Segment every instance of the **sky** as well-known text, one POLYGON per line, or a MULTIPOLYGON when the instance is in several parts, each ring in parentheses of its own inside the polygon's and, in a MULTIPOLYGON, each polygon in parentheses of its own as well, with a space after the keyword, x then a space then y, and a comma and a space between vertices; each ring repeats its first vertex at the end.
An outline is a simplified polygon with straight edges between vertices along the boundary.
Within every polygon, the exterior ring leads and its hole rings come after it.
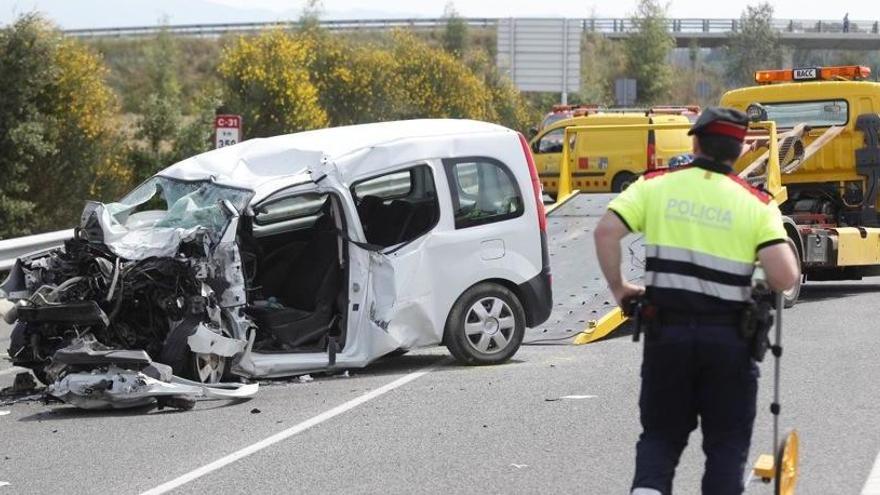
MULTIPOLYGON (((8 23, 18 15, 35 9, 42 11, 63 28, 77 28, 154 25, 163 17, 171 24, 199 23, 273 21, 296 19, 306 0, 0 0, 0 24, 8 23)), ((453 5, 461 15, 469 17, 624 17, 632 13, 637 0, 459 0, 453 5)), ((438 17, 442 15, 448 0, 323 0, 324 18, 438 17)), ((777 18, 817 19, 838 20, 847 12, 852 20, 880 20, 880 12, 874 3, 866 0, 807 1, 801 0, 771 0, 777 18)), ((670 0, 668 10, 669 16, 682 18, 723 18, 738 17, 747 4, 756 4, 760 0, 670 0)))

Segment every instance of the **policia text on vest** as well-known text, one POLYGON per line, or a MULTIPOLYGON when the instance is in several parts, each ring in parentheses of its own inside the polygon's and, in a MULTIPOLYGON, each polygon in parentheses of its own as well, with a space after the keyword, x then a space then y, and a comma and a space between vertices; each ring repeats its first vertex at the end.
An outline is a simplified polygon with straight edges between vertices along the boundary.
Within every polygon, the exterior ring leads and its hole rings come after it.
POLYGON ((732 228, 733 220, 733 212, 728 209, 699 203, 683 198, 673 198, 668 200, 665 212, 665 217, 666 221, 697 222, 704 226, 724 229, 728 229, 732 228))

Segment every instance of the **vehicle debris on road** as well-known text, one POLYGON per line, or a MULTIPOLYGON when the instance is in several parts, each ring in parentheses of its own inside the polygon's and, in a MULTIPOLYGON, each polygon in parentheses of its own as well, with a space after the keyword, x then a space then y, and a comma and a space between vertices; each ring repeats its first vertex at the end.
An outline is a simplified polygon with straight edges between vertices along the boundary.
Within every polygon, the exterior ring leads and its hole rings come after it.
POLYGON ((258 389, 258 384, 219 383, 209 386, 172 375, 170 366, 154 363, 144 351, 117 351, 106 349, 90 337, 77 340, 70 346, 56 352, 53 359, 53 375, 61 377, 47 387, 47 393, 67 403, 85 409, 116 409, 138 407, 155 403, 162 407, 188 410, 194 407, 196 399, 240 399, 252 397, 258 389), (86 363, 88 369, 81 370, 81 363, 86 363), (96 369, 91 367, 100 364, 96 369), (124 363, 126 368, 119 367, 124 363))

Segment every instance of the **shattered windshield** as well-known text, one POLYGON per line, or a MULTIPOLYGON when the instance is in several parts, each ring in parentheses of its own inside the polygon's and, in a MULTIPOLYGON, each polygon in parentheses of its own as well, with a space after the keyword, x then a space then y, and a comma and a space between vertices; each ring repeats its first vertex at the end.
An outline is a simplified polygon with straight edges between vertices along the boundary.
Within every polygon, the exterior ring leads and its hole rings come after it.
POLYGON ((240 213, 252 195, 251 191, 219 185, 211 181, 183 181, 157 176, 145 182, 118 202, 108 204, 107 208, 113 221, 131 230, 146 228, 168 228, 191 229, 204 226, 209 232, 221 232, 225 227, 229 219, 222 202, 227 200, 240 213))

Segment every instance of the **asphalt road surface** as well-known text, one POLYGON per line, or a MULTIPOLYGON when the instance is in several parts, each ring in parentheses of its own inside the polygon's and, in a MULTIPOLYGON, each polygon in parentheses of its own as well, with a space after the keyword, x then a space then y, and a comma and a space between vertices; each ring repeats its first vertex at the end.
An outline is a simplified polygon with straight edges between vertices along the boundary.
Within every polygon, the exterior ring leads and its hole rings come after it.
MULTIPOLYGON (((444 349, 424 350, 385 360, 346 376, 316 376, 313 382, 275 381, 263 386, 255 399, 241 403, 201 402, 190 412, 147 409, 122 412, 90 412, 32 401, 0 406, 0 495, 7 493, 408 493, 628 493, 634 464, 634 445, 639 432, 637 402, 641 346, 632 342, 624 328, 605 340, 584 346, 569 346, 568 340, 536 341, 569 337, 571 328, 579 329, 602 298, 585 279, 582 293, 554 294, 560 306, 547 326, 529 331, 529 341, 509 364, 491 367, 463 367, 452 363, 444 349)), ((799 305, 785 312, 785 348, 782 376, 782 429, 797 427, 801 437, 801 471, 798 494, 857 494, 864 488, 880 449, 880 362, 877 358, 879 278, 859 282, 806 285, 799 305)), ((768 410, 772 389, 772 359, 762 365, 759 411, 750 458, 771 450, 772 418, 768 410)), ((703 459, 699 432, 694 432, 676 475, 677 493, 698 493, 703 459)), ((6 362, 0 363, 0 387, 10 386, 14 376, 6 362)), ((753 480, 746 493, 771 493, 771 487, 753 480)), ((573 293, 571 276, 556 289, 573 293)), ((6 348, 6 333, 0 330, 0 347, 6 348)), ((583 240, 568 236, 569 244, 583 240)))

